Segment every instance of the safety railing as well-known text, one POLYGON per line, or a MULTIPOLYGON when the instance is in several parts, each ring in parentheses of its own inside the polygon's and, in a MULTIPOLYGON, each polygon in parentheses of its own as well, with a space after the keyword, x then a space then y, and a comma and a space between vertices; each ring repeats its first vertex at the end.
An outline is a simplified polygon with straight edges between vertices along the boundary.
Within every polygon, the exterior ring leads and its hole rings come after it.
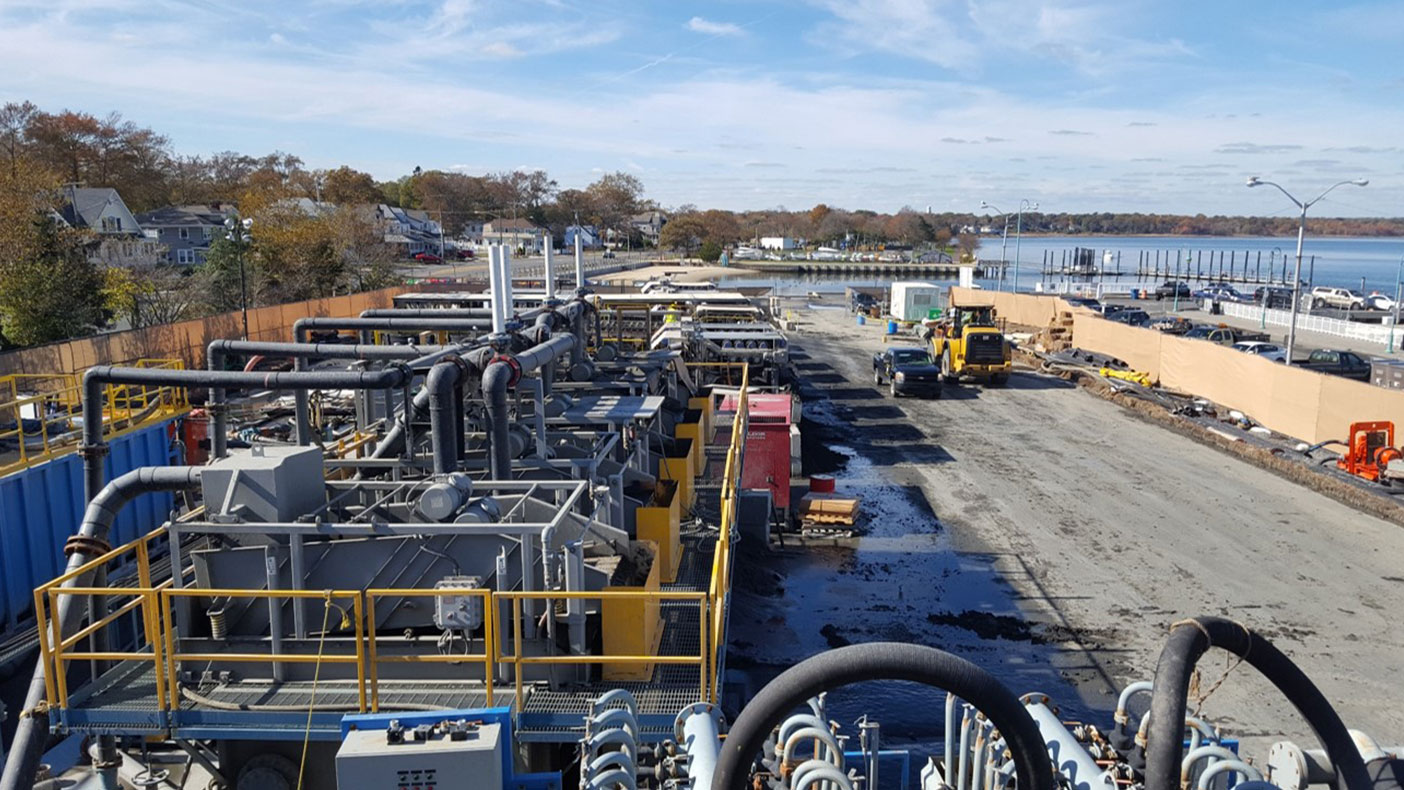
POLYGON ((165 673, 170 682, 170 699, 173 710, 179 706, 181 695, 178 664, 183 661, 271 664, 354 664, 357 681, 359 712, 367 711, 366 657, 368 644, 365 634, 364 602, 361 591, 308 590, 281 590, 171 588, 161 590, 160 599, 164 642, 162 646, 166 665, 165 673), (177 598, 210 598, 268 600, 277 599, 320 599, 324 601, 324 616, 316 653, 290 653, 275 646, 270 652, 240 653, 231 652, 183 653, 178 650, 172 603, 177 598), (338 623, 339 629, 353 628, 354 632, 354 653, 326 653, 325 640, 331 627, 330 613, 333 608, 340 609, 342 616, 338 623), (334 603, 340 599, 350 599, 351 613, 334 603))
MULTIPOLYGON (((368 628, 368 659, 370 712, 379 712, 379 665, 383 663, 482 663, 486 705, 490 707, 494 705, 494 679, 496 663, 500 661, 496 617, 497 606, 494 602, 494 592, 487 588, 437 588, 433 589, 369 589, 365 591, 368 628), (479 597, 483 613, 484 650, 480 653, 381 655, 374 632, 376 599, 386 597, 424 597, 439 598, 451 597, 479 597)), ((518 711, 521 701, 518 693, 518 711)))
MULTIPOLYGON (((66 669, 72 661, 150 661, 155 665, 158 689, 162 689, 162 641, 157 598, 170 584, 170 580, 153 587, 151 574, 150 557, 152 543, 166 535, 166 527, 161 527, 128 543, 110 550, 76 568, 68 571, 35 590, 35 608, 41 658, 45 670, 46 697, 50 707, 66 708, 69 695, 66 669), (133 598, 113 611, 70 634, 64 634, 58 614, 60 599, 67 596, 133 598), (130 554, 135 556, 139 584, 135 587, 62 586, 86 575, 94 573, 114 560, 130 554), (141 638, 133 640, 134 648, 128 651, 97 649, 111 627, 122 617, 139 610, 141 638), (86 638, 91 646, 86 650, 75 649, 86 638)), ((167 710, 163 690, 157 703, 161 710, 167 710)))
MULTIPOLYGON (((514 691, 518 712, 524 700, 523 668, 532 665, 562 665, 566 664, 615 665, 653 664, 658 665, 696 665, 699 673, 699 698, 706 698, 709 691, 709 670, 716 651, 709 649, 709 635, 711 596, 701 591, 607 590, 603 591, 507 591, 493 593, 493 606, 502 601, 511 601, 511 642, 514 653, 498 655, 499 662, 513 665, 514 691), (692 601, 698 605, 699 649, 697 655, 583 654, 528 656, 522 653, 523 637, 523 600, 557 601, 575 599, 607 601, 640 601, 662 603, 668 601, 692 601)), ((499 635, 496 643, 501 646, 505 640, 499 635)))
MULTIPOLYGON (((0 459, 0 476, 46 461, 75 449, 80 437, 76 426, 82 410, 82 373, 69 374, 16 374, 0 377, 0 442, 16 445, 15 456, 0 459)), ((186 390, 180 387, 145 385, 108 385, 104 390, 104 436, 110 439, 154 422, 182 414, 190 409, 186 390)), ((184 363, 177 359, 143 359, 131 364, 145 368, 183 369, 184 363)))
POLYGON ((179 710, 181 699, 180 662, 210 662, 280 664, 354 664, 360 711, 379 711, 381 692, 380 666, 390 663, 481 663, 488 705, 493 703, 493 688, 498 667, 512 667, 517 708, 520 712, 525 692, 523 681, 527 668, 538 665, 688 665, 698 667, 698 698, 718 700, 720 688, 721 648, 725 642, 743 449, 748 423, 748 373, 743 364, 721 486, 719 531, 707 590, 497 591, 486 589, 371 589, 359 591, 176 588, 170 580, 153 585, 151 562, 153 545, 168 534, 165 526, 111 550, 35 589, 35 601, 48 706, 61 710, 69 707, 68 669, 72 662, 150 662, 155 676, 158 709, 162 714, 179 710), (527 655, 523 650, 523 600, 552 602, 574 599, 664 604, 692 602, 698 606, 698 652, 660 655, 647 651, 635 654, 527 655), (291 653, 274 646, 270 652, 181 652, 172 602, 191 598, 271 600, 324 600, 328 614, 334 607, 343 613, 335 629, 323 627, 317 653, 291 653), (376 600, 392 597, 442 597, 448 596, 480 597, 483 607, 483 650, 477 653, 388 655, 374 632, 376 600), (98 618, 66 634, 57 615, 59 600, 65 596, 130 599, 98 618), (119 559, 135 561, 138 584, 134 587, 62 587, 119 559), (101 634, 128 616, 134 617, 132 647, 124 651, 101 649, 101 634), (345 638, 337 641, 338 652, 326 653, 325 640, 331 630, 351 631, 353 649, 347 652, 345 638), (511 604, 510 618, 499 617, 500 607, 511 604))
POLYGON ((719 533, 714 556, 708 595, 713 604, 711 615, 713 621, 711 643, 714 647, 711 659, 711 675, 709 687, 713 704, 719 701, 720 648, 725 642, 727 614, 731 587, 730 575, 732 566, 731 550, 735 533, 744 445, 749 423, 748 397, 749 365, 742 368, 740 388, 736 396, 736 410, 721 483, 719 533))

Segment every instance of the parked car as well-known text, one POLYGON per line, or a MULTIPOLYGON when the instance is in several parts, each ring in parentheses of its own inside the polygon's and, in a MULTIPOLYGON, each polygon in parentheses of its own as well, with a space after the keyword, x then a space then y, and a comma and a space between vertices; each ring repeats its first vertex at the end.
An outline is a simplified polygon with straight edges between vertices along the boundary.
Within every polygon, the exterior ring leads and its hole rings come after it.
POLYGON ((1395 301, 1394 297, 1376 291, 1366 296, 1366 307, 1371 310, 1392 311, 1395 306, 1395 301))
POLYGON ((926 348, 909 346, 892 346, 873 356, 873 375, 875 384, 888 383, 890 396, 895 397, 904 394, 916 394, 940 398, 942 385, 940 369, 933 361, 930 353, 926 348))
POLYGON ((1242 302, 1247 301, 1243 295, 1230 285, 1225 283, 1213 283, 1193 293, 1195 298, 1205 298, 1230 302, 1242 302))
POLYGON ((614 250, 606 250, 602 256, 605 259, 614 259, 616 256, 614 250))
POLYGON ((460 260, 473 260, 475 256, 473 249, 459 249, 454 251, 455 256, 460 260))
POLYGON ((1256 355, 1275 362, 1286 363, 1286 350, 1280 346, 1273 343, 1260 341, 1245 341, 1234 343, 1231 347, 1235 350, 1256 355))
POLYGON ((1293 289, 1279 286, 1264 286, 1255 289, 1253 296, 1253 302, 1262 306, 1266 300, 1265 306, 1269 309, 1291 309, 1293 294, 1293 289))
POLYGON ((1191 298, 1192 292, 1188 284, 1182 281, 1167 281, 1156 287, 1154 294, 1157 300, 1162 300, 1168 298, 1191 298))
POLYGON ((874 295, 864 292, 853 292, 850 304, 850 311, 856 313, 860 312, 865 313, 878 305, 878 300, 874 295))
POLYGON ((1103 315, 1107 320, 1132 326, 1145 327, 1150 324, 1150 317, 1144 310, 1137 308, 1123 308, 1112 313, 1103 315))
POLYGON ((1230 345, 1252 341, 1266 342, 1271 338, 1265 333, 1248 331, 1222 325, 1201 325, 1193 328, 1182 336, 1188 339, 1197 339, 1206 340, 1223 345, 1230 345))
POLYGON ((1324 286, 1317 286, 1311 290, 1311 304, 1313 308, 1330 307, 1349 310, 1365 309, 1365 296, 1358 291, 1352 289, 1324 286))
POLYGON ((438 255, 427 251, 416 253, 413 257, 418 262, 427 264, 432 263, 442 263, 442 258, 438 255))
POLYGON ((1129 308, 1125 305, 1109 304, 1101 304, 1096 310, 1104 317, 1109 317, 1117 313, 1124 311, 1129 308))
POLYGON ((1075 297, 1069 296, 1062 299, 1069 304, 1076 307, 1085 307, 1100 312, 1101 304, 1098 299, 1086 297, 1075 297))
POLYGON ((1312 352, 1306 361, 1293 363, 1298 366, 1320 372, 1368 382, 1371 375, 1371 366, 1369 362, 1356 353, 1342 350, 1320 349, 1312 352))
POLYGON ((1184 335, 1193 328, 1192 322, 1180 316, 1172 316, 1166 315, 1155 318, 1150 324, 1150 327, 1166 334, 1179 335, 1184 335))

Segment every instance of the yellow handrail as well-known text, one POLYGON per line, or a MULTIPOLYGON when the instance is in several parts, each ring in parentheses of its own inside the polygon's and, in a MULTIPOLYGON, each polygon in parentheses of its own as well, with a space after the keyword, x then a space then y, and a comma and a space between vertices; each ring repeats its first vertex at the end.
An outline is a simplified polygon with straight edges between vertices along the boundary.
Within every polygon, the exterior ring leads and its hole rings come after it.
POLYGON ((521 712, 524 699, 521 666, 535 664, 664 664, 695 665, 699 666, 699 696, 705 699, 709 691, 708 686, 709 655, 707 635, 708 613, 711 603, 710 595, 701 591, 605 590, 601 591, 501 591, 493 593, 492 604, 508 599, 512 602, 513 655, 498 654, 497 661, 513 665, 514 691, 517 710, 521 712), (693 601, 699 605, 699 651, 697 655, 666 656, 660 655, 615 655, 611 654, 526 656, 522 654, 522 600, 566 600, 570 599, 613 600, 693 601))
POLYGON ((486 703, 490 708, 494 702, 494 672, 498 651, 496 627, 496 607, 493 602, 494 592, 488 588, 401 589, 385 588, 365 590, 366 601, 370 695, 370 712, 379 712, 379 678, 378 665, 383 662, 416 663, 450 663, 479 661, 483 663, 486 703), (375 598, 388 596, 399 597, 424 597, 469 596, 482 598, 483 611, 484 651, 480 654, 380 656, 377 651, 375 628, 375 598))
POLYGON ((152 542, 168 534, 164 526, 111 550, 35 589, 35 609, 39 626, 41 659, 46 669, 46 696, 51 707, 66 708, 70 699, 65 670, 70 661, 153 661, 158 691, 157 708, 163 712, 179 710, 178 661, 220 661, 254 663, 330 663, 355 664, 361 711, 379 711, 379 665, 383 663, 414 663, 482 662, 487 703, 493 705, 496 666, 509 663, 513 668, 517 710, 523 705, 522 668, 537 664, 663 664, 698 666, 699 698, 717 701, 720 693, 720 652, 725 640, 726 615, 745 437, 748 425, 749 368, 741 362, 741 380, 721 484, 721 515, 708 588, 704 591, 611 590, 599 591, 495 591, 487 589, 375 589, 352 591, 175 588, 170 580, 153 585, 149 560, 152 542), (277 599, 351 599, 354 628, 354 654, 244 653, 180 653, 173 620, 172 600, 191 597, 277 599), (521 639, 524 600, 565 600, 569 599, 671 601, 694 601, 699 607, 699 649, 696 655, 586 655, 524 656, 521 639), (484 611, 484 649, 476 654, 387 656, 378 651, 375 632, 375 599, 389 597, 440 597, 448 595, 481 597, 484 611), (66 635, 54 617, 59 596, 130 596, 134 597, 103 617, 66 635), (136 610, 141 612, 144 642, 131 651, 74 651, 81 643, 136 610), (129 588, 65 587, 61 586, 129 553, 135 553, 139 586, 129 588), (504 601, 511 601, 512 653, 506 653, 499 607, 504 601))
MULTIPOLYGON (((81 416, 82 372, 69 374, 14 374, 0 377, 0 421, 13 420, 16 427, 0 432, 0 439, 14 439, 18 447, 17 458, 0 464, 0 476, 52 459, 76 448, 80 432, 68 426, 81 416), (26 428, 25 421, 37 424, 37 428, 26 428), (37 443, 37 449, 31 449, 30 443, 37 443)), ((104 390, 103 436, 111 439, 157 421, 181 414, 190 410, 186 390, 182 387, 109 385, 104 390)), ((131 364, 137 367, 183 369, 185 364, 179 359, 140 359, 131 364)))

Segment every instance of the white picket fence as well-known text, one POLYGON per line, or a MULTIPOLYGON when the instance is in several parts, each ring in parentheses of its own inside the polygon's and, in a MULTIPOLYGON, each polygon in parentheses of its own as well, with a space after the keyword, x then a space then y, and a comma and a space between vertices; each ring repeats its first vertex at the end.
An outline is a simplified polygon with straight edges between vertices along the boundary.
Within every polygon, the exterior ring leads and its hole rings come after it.
MULTIPOLYGON (((1387 325, 1371 324, 1299 313, 1297 317, 1297 332, 1313 332, 1386 346, 1390 344, 1392 326, 1387 325)), ((1278 309, 1263 310, 1260 306, 1236 303, 1222 303, 1223 315, 1264 322, 1269 325, 1285 327, 1290 325, 1291 311, 1278 309)), ((1404 333, 1393 335, 1396 346, 1404 339, 1404 333)))

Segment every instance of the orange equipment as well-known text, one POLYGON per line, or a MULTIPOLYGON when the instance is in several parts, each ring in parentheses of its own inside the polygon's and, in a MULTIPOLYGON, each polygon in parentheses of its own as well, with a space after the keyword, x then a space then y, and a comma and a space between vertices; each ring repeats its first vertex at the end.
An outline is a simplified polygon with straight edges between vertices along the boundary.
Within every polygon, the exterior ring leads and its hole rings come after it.
POLYGON ((1346 472, 1375 482, 1379 481, 1391 461, 1402 459, 1404 455, 1394 445, 1395 427, 1390 420, 1352 423, 1346 452, 1338 462, 1338 466, 1346 472))

